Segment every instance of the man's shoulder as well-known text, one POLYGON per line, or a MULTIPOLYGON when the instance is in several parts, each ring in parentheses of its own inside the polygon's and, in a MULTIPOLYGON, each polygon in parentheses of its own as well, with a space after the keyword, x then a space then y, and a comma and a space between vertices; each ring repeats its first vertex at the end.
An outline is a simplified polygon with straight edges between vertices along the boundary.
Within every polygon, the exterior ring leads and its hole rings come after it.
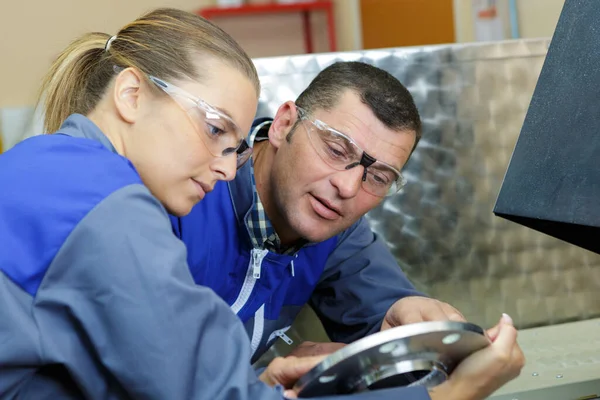
POLYGON ((347 229, 331 237, 320 242, 307 244, 303 249, 309 253, 314 253, 320 258, 324 257, 329 259, 332 255, 334 259, 337 254, 345 253, 350 249, 355 249, 356 247, 365 246, 369 241, 369 237, 372 237, 372 232, 367 221, 362 218, 347 229))
POLYGON ((371 228, 370 224, 365 216, 362 216, 354 223, 349 227, 337 235, 337 240, 341 243, 350 240, 350 241, 365 237, 372 238, 374 234, 371 228))

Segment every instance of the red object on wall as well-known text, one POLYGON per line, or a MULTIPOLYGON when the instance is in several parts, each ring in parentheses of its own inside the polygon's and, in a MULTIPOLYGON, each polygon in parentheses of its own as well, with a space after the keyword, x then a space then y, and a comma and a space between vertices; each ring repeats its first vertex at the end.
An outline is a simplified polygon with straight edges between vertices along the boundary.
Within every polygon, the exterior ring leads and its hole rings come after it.
POLYGON ((329 49, 332 52, 336 51, 336 44, 335 27, 333 9, 333 2, 330 0, 318 0, 314 1, 303 1, 295 3, 287 3, 249 4, 240 6, 224 7, 209 7, 198 10, 196 13, 207 19, 211 19, 222 16, 238 16, 262 14, 291 13, 298 12, 302 14, 303 22, 303 31, 305 47, 307 53, 313 53, 313 43, 310 28, 310 14, 314 11, 325 11, 327 16, 327 21, 329 49))

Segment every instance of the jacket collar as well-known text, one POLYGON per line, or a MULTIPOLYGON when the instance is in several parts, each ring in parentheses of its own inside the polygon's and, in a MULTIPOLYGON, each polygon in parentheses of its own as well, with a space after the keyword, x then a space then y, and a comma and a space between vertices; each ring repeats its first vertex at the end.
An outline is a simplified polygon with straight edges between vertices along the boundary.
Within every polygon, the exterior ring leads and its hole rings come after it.
POLYGON ((80 114, 71 114, 64 122, 61 127, 56 133, 59 134, 64 134, 73 137, 84 138, 94 140, 101 143, 105 147, 113 153, 117 153, 116 150, 108 138, 100 129, 97 125, 88 118, 80 114))
MULTIPOLYGON (((252 184, 252 177, 253 169, 252 165, 253 161, 252 157, 241 169, 237 171, 236 178, 228 183, 230 194, 238 223, 242 223, 246 225, 247 216, 254 204, 252 184)), ((253 121, 252 127, 248 136, 248 142, 251 147, 254 147, 255 140, 260 130, 268 125, 274 119, 270 118, 258 118, 253 121)))

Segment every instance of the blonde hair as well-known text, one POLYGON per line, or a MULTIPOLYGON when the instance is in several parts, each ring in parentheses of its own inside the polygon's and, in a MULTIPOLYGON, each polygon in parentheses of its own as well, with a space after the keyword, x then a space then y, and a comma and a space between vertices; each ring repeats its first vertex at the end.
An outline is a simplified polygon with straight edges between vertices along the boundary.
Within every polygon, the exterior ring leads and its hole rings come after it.
POLYGON ((107 47, 110 35, 103 33, 89 33, 71 43, 56 59, 43 81, 38 102, 43 104, 45 132, 54 132, 58 130, 66 118, 73 113, 88 114, 95 108, 115 74, 114 67, 134 67, 145 73, 167 80, 172 79, 186 79, 201 80, 204 74, 194 66, 193 56, 207 54, 224 61, 247 76, 254 86, 258 97, 260 90, 260 84, 256 70, 250 58, 239 45, 224 31, 200 16, 176 9, 162 8, 148 13, 122 28, 107 47))

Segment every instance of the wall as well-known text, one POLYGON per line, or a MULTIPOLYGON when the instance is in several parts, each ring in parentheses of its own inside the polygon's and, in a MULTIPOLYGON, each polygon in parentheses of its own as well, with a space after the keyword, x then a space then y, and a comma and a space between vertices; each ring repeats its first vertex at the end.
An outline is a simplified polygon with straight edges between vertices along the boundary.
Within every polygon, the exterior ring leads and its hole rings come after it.
MULTIPOLYGON (((521 38, 528 38, 551 37, 557 24, 560 13, 564 4, 565 0, 516 0, 517 4, 520 35, 521 38)), ((456 39, 457 43, 475 41, 475 36, 473 24, 472 6, 473 0, 454 0, 456 39)), ((508 14, 507 12, 509 0, 497 0, 500 10, 500 16, 508 21, 508 14)), ((506 37, 510 39, 510 31, 507 26, 506 37)))
POLYGON ((100 31, 113 34, 120 27, 142 13, 155 7, 168 5, 185 9, 193 9, 204 4, 210 3, 210 0, 171 0, 167 2, 159 0, 130 0, 126 2, 114 0, 96 1, 56 0, 48 2, 36 2, 34 7, 31 2, 3 1, 0 7, 0 52, 4 61, 0 64, 0 107, 28 105, 32 104, 40 79, 57 53, 77 36, 89 31, 100 31))
MULTIPOLYGON (((295 12, 291 14, 278 14, 276 18, 271 15, 259 15, 239 17, 220 17, 214 20, 236 39, 252 57, 267 57, 284 55, 301 54, 305 52, 303 37, 301 16, 295 12)), ((361 41, 359 0, 333 0, 336 31, 337 51, 344 51, 356 50, 362 48, 361 41)), ((327 37, 326 15, 322 12, 313 12, 311 16, 311 22, 314 53, 329 52, 327 37)))
MULTIPOLYGON (((5 150, 23 137, 38 132, 39 123, 30 123, 33 105, 42 76, 57 53, 77 36, 92 30, 114 33, 124 24, 150 9, 161 6, 168 6, 191 10, 214 4, 215 0, 131 0, 127 2, 108 0, 101 2, 66 0, 55 0, 51 2, 37 2, 34 8, 30 3, 13 0, 0 1, 0 53, 2 57, 0 69, 0 135, 4 136, 5 150)), ((252 57, 260 57, 304 53, 303 47, 300 16, 289 14, 277 18, 261 17, 251 17, 222 19, 216 22, 235 37, 252 57)), ((520 36, 527 38, 551 36, 565 0, 518 0, 520 36)), ((336 29, 339 51, 362 49, 362 39, 359 0, 334 0, 336 29)), ((457 42, 468 42, 474 40, 472 0, 454 0, 454 12, 457 42)), ((315 15, 312 25, 315 36, 315 51, 327 51, 323 15, 315 15)), ((509 0, 499 0, 503 16, 509 0)), ((506 34, 510 37, 508 28, 506 34)))
MULTIPOLYGON (((100 31, 113 34, 124 24, 134 19, 142 13, 156 7, 164 6, 175 7, 192 11, 205 6, 214 4, 215 0, 130 0, 126 2, 114 0, 96 1, 59 0, 34 3, 11 0, 3 0, 0 4, 0 51, 2 58, 0 65, 0 107, 19 107, 32 105, 41 79, 56 54, 77 36, 89 31, 100 31)), ((258 17, 247 17, 219 21, 223 28, 230 32, 253 57, 303 53, 300 16, 289 14, 280 18, 258 17), (247 28, 251 28, 250 35, 247 28)), ((356 29, 358 19, 357 0, 335 0, 338 46, 340 50, 351 50, 360 47, 360 36, 356 29)), ((317 51, 325 51, 324 42, 323 16, 314 16, 313 29, 320 38, 315 44, 317 51)))
MULTIPOLYGON (((91 30, 113 33, 121 26, 145 11, 160 6, 168 6, 191 10, 214 4, 214 0, 130 0, 126 2, 107 0, 103 2, 66 0, 55 0, 51 2, 37 2, 34 8, 30 2, 21 2, 14 0, 4 0, 0 5, 0 49, 3 61, 0 65, 0 107, 19 107, 33 104, 40 80, 54 56, 76 36, 91 30)), ((221 19, 217 22, 241 43, 252 57, 259 57, 303 53, 300 16, 289 14, 275 19, 267 17, 253 17, 221 19)), ((520 36, 527 38, 551 36, 565 0, 518 0, 520 36)), ((359 0, 334 0, 338 49, 342 51, 361 49, 359 0)), ((471 8, 472 0, 454 0, 456 35, 456 42, 474 41, 473 20, 471 8)), ((316 37, 315 44, 317 51, 326 51, 324 24, 324 17, 316 14, 313 23, 313 31, 316 37)), ((509 0, 498 0, 505 7, 509 0)))
POLYGON ((388 48, 423 45, 455 43, 455 31, 453 13, 453 0, 396 0, 392 1, 386 0, 360 0, 360 6, 363 43, 364 49, 388 48))
POLYGON ((520 33, 522 37, 529 38, 548 36, 552 35, 557 24, 560 13, 566 0, 518 0, 518 16, 520 24, 520 33))

